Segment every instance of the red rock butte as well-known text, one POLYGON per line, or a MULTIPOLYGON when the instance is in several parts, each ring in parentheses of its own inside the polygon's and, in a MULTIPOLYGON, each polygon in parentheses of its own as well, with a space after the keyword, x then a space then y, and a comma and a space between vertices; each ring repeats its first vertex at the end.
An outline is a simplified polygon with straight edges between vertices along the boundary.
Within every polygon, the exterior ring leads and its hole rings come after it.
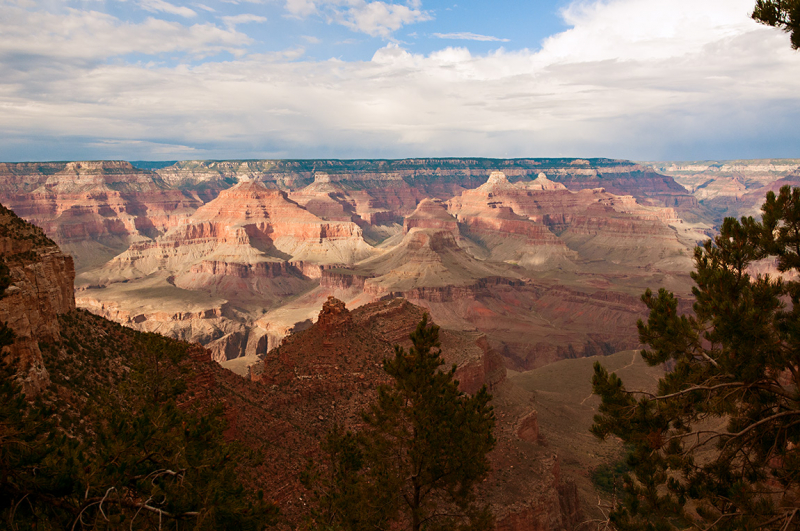
POLYGON ((700 233, 679 219, 692 198, 669 178, 633 163, 601 159, 524 159, 509 161, 482 159, 411 159, 403 161, 186 161, 151 172, 122 162, 0 164, 0 173, 7 178, 0 194, 27 218, 37 222, 77 260, 77 304, 132 327, 202 342, 219 361, 245 367, 291 332, 315 321, 320 305, 331 295, 353 307, 397 294, 428 307, 434 318, 450 327, 482 330, 510 367, 526 368, 557 359, 563 350, 607 343, 622 348, 637 341, 630 328, 642 314, 636 291, 666 274, 688 291, 691 248, 700 233))

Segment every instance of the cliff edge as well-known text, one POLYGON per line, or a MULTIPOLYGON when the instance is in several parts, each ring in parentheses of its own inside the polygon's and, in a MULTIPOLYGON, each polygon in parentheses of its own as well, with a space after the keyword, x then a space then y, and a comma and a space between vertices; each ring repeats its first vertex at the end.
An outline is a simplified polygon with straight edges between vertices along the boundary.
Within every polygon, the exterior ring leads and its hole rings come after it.
POLYGON ((73 259, 63 253, 53 241, 46 237, 41 229, 24 221, 10 210, 0 205, 0 259, 9 269, 10 284, 0 302, 0 322, 4 322, 14 332, 16 341, 2 351, 3 359, 17 366, 17 374, 27 395, 35 395, 50 383, 50 378, 43 362, 39 342, 51 343, 59 339, 58 316, 75 309, 73 286, 75 276, 73 259))

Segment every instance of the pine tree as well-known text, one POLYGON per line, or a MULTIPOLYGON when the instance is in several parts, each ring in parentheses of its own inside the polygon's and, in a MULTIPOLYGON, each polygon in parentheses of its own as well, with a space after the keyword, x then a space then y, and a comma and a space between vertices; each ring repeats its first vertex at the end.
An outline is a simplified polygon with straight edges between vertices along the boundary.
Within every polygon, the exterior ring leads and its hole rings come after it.
POLYGON ((496 443, 492 433, 495 421, 490 403, 491 397, 485 387, 471 397, 458 390, 454 366, 448 371, 438 370, 443 363, 438 336, 439 326, 429 324, 426 314, 411 335, 413 347, 407 351, 396 345, 394 358, 384 360, 384 369, 394 380, 394 384, 379 387, 377 402, 363 414, 365 429, 357 433, 333 430, 324 446, 330 462, 328 479, 324 482, 316 522, 323 527, 353 530, 406 528, 412 531, 446 529, 478 530, 491 528, 493 520, 489 507, 476 501, 476 485, 488 474, 490 467, 487 455, 496 443))
POLYGON ((596 363, 592 388, 603 399, 592 430, 601 439, 613 433, 628 445, 627 464, 633 472, 624 477, 624 493, 620 504, 611 514, 611 522, 621 530, 665 530, 692 527, 704 529, 797 529, 800 525, 800 347, 800 283, 795 279, 800 267, 800 189, 783 188, 778 196, 768 193, 761 223, 749 218, 725 220, 718 236, 695 250, 694 315, 679 315, 676 297, 663 288, 655 295, 649 290, 641 297, 649 310, 648 321, 638 323, 640 341, 650 347, 641 354, 649 365, 665 364, 669 369, 654 394, 627 391, 620 379, 596 363), (750 274, 748 268, 759 260, 776 258, 784 279, 750 274))
MULTIPOLYGON (((15 369, 7 364, 0 366, 0 525, 12 529, 162 529, 209 530, 260 530, 275 521, 276 508, 243 486, 236 468, 253 460, 247 451, 222 437, 226 422, 220 407, 187 408, 177 405, 187 385, 179 368, 186 363, 188 345, 152 334, 127 331, 136 341, 128 346, 126 379, 113 386, 77 384, 71 393, 83 393, 79 422, 54 406, 62 403, 47 390, 36 401, 28 401, 14 378, 15 369)), ((108 351, 94 352, 101 360, 90 359, 87 350, 74 353, 69 362, 86 366, 94 362, 120 362, 111 353, 113 340, 106 339, 108 351)), ((69 314, 65 319, 78 320, 69 314)))
POLYGON ((800 47, 800 0, 757 0, 752 17, 754 20, 767 25, 780 28, 789 33, 792 48, 796 50, 800 47))

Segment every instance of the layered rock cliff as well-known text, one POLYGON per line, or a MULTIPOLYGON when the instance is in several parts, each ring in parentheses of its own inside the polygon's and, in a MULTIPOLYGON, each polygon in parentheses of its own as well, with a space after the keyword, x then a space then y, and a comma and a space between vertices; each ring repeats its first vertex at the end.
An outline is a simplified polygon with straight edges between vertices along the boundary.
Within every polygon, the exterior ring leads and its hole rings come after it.
POLYGON ((550 362, 571 345, 580 350, 586 345, 636 346, 633 325, 643 312, 637 300, 622 305, 594 295, 616 285, 606 275, 640 275, 643 280, 662 270, 679 273, 690 270, 689 247, 668 223, 677 221, 674 209, 642 206, 631 196, 616 196, 601 189, 573 192, 542 174, 532 181, 511 182, 502 172, 494 172, 484 184, 447 201, 426 198, 405 218, 402 230, 373 248, 364 240, 360 206, 336 177, 317 174, 317 180, 296 196, 250 180, 223 191, 179 225, 155 240, 136 243, 102 268, 80 277, 79 305, 138 328, 203 342, 219 361, 262 353, 278 343, 283 336, 317 317, 313 309, 329 294, 358 305, 392 296, 402 296, 428 307, 436 319, 454 328, 481 330, 514 368, 528 368, 550 362), (569 271, 579 285, 570 289, 558 282, 536 282, 535 277, 553 271, 569 271), (177 302, 192 311, 178 311, 177 302), (291 198, 303 198, 305 207, 291 198))
MULTIPOLYGON (((520 182, 512 184, 502 172, 494 172, 485 184, 473 190, 468 190, 448 201, 448 209, 479 238, 485 241, 495 259, 529 265, 542 265, 552 267, 578 258, 603 260, 612 262, 631 261, 641 264, 657 264, 667 256, 680 258, 690 246, 679 240, 675 232, 668 224, 679 221, 674 209, 641 206, 634 197, 614 195, 601 188, 587 189, 573 192, 541 175, 529 183, 520 182), (511 255, 507 243, 492 236, 498 233, 525 237, 527 241, 515 244, 511 255)), ((687 271, 691 266, 687 262, 679 267, 687 271)), ((664 262, 662 266, 670 266, 674 262, 664 262)))
POLYGON ((177 225, 202 204, 201 200, 191 194, 170 187, 155 173, 136 169, 127 162, 115 161, 25 164, 0 164, 0 200, 23 218, 42 227, 55 242, 75 257, 79 267, 84 268, 100 265, 127 248, 131 243, 152 238, 177 225))
POLYGON ((154 171, 140 170, 122 161, 0 164, 0 199, 13 208, 24 218, 41 225, 48 235, 74 256, 80 270, 100 265, 133 244, 155 238, 178 225, 196 209, 237 183, 259 181, 266 187, 288 191, 291 199, 319 218, 328 221, 352 221, 364 229, 369 240, 377 242, 394 233, 393 225, 412 213, 420 201, 426 198, 448 199, 481 184, 492 171, 503 170, 513 180, 528 182, 535 176, 547 175, 574 190, 604 185, 612 193, 630 195, 648 204, 683 204, 692 197, 668 177, 651 175, 648 170, 628 162, 603 159, 409 159, 393 161, 288 161, 272 160, 250 161, 187 161, 154 171))
POLYGON ((323 220, 289 199, 286 192, 248 181, 223 191, 213 200, 199 208, 179 225, 157 238, 132 244, 128 249, 103 266, 79 277, 79 304, 96 312, 101 307, 104 315, 143 330, 157 330, 172 336, 202 342, 211 348, 216 359, 223 360, 264 351, 269 343, 260 332, 251 333, 251 323, 267 309, 311 288, 325 267, 347 265, 373 254, 375 250, 363 240, 361 228, 351 221, 323 220), (195 310, 189 313, 214 317, 179 319, 161 318, 176 313, 162 310, 164 305, 174 306, 178 301, 195 310), (111 300, 112 293, 120 296, 111 300))
POLYGON ((665 162, 653 162, 647 164, 660 173, 671 177, 690 192, 707 212, 715 223, 720 223, 724 217, 760 216, 760 207, 768 190, 776 191, 783 183, 795 186, 800 185, 800 159, 756 159, 752 160, 665 162))
POLYGON ((62 253, 54 242, 47 238, 40 229, 23 221, 11 211, 0 205, 0 259, 8 267, 9 285, 0 301, 0 322, 5 323, 15 334, 15 342, 2 351, 3 359, 16 365, 18 376, 27 395, 34 395, 49 384, 50 378, 42 358, 40 343, 52 343, 59 339, 59 329, 58 316, 75 309, 73 292, 74 268, 72 258, 62 253))
MULTIPOLYGON (((30 216, 40 215, 45 226, 83 264, 77 280, 79 305, 136 328, 203 342, 220 361, 263 353, 291 331, 307 326, 316 316, 313 310, 330 294, 357 305, 398 294, 428 306, 441 321, 462 329, 480 329, 513 367, 526 367, 546 362, 571 345, 578 350, 601 343, 627 346, 635 335, 627 329, 641 310, 591 298, 598 292, 630 293, 667 274, 680 289, 688 285, 689 251, 697 235, 682 225, 680 208, 655 207, 655 191, 635 190, 639 167, 625 161, 560 159, 493 160, 489 159, 410 159, 401 161, 254 161, 184 162, 152 172, 116 162, 22 164, 3 166, 6 193, 15 193, 30 216), (601 189, 569 190, 609 181, 614 174, 630 194, 617 195, 601 189), (566 290, 593 308, 590 316, 574 302, 551 302, 566 290), (561 305, 577 313, 572 319, 562 318, 561 305), (104 261, 98 268, 85 265, 104 261)), ((668 179, 657 186, 659 194, 676 191, 668 179)))
MULTIPOLYGON (((245 179, 260 180, 278 188, 295 190, 311 184, 317 171, 323 173, 343 184, 377 193, 387 204, 400 205, 409 194, 446 199, 458 194, 463 188, 473 188, 481 184, 492 171, 502 171, 515 180, 530 180, 542 173, 572 189, 603 187, 618 195, 629 195, 663 206, 691 206, 694 202, 690 194, 670 178, 656 173, 650 168, 627 161, 608 159, 496 159, 444 158, 439 159, 367 160, 217 161, 186 161, 158 170, 166 182, 179 186, 218 185, 220 190, 229 187, 231 182, 245 179), (388 184, 388 190, 382 190, 378 183, 388 184), (400 181, 412 188, 410 193, 400 181)), ((407 204, 402 216, 410 213, 415 205, 407 204)))

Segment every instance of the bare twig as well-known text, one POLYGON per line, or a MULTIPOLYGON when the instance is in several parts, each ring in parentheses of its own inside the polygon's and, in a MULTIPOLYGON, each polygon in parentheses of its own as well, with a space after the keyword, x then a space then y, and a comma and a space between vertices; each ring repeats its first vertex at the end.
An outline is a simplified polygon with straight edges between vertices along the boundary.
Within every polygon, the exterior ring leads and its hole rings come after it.
POLYGON ((117 489, 113 486, 108 489, 107 490, 103 498, 103 499, 100 500, 99 504, 99 508, 101 513, 106 521, 110 521, 103 510, 102 505, 103 503, 107 498, 109 494, 112 490, 116 490, 117 489))
POLYGON ((26 494, 15 504, 10 516, 10 522, 12 526, 12 527, 16 529, 16 525, 14 524, 15 514, 18 507, 28 496, 28 494, 26 494))

